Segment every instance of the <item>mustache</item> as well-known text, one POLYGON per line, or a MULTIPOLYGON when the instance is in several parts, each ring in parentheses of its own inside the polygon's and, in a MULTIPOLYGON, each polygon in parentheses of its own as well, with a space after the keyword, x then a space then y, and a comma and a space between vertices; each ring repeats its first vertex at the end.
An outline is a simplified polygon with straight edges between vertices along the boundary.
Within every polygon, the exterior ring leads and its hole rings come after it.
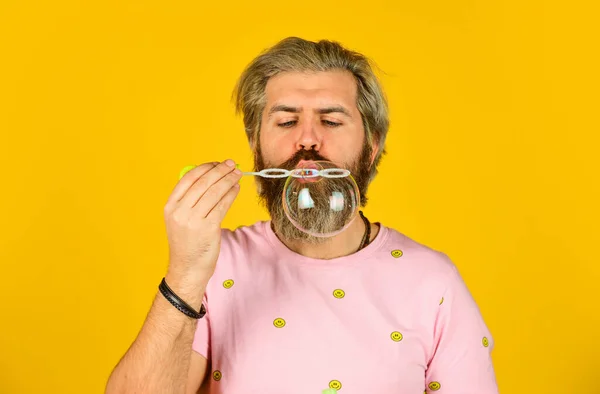
POLYGON ((329 159, 321 155, 315 150, 300 150, 294 154, 291 158, 276 167, 281 168, 288 170, 293 170, 297 166, 299 162, 303 160, 308 161, 330 161, 329 159))

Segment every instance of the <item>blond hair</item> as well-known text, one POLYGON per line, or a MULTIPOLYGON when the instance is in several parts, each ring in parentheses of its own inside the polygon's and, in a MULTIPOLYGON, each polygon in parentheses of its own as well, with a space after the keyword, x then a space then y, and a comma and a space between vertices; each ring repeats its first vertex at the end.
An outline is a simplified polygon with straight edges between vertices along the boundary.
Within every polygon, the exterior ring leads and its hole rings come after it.
POLYGON ((382 88, 373 71, 370 60, 364 55, 345 48, 336 41, 322 40, 315 42, 296 37, 289 37, 282 40, 272 47, 264 51, 247 66, 241 75, 234 90, 233 97, 237 114, 242 114, 247 137, 251 146, 258 144, 262 114, 266 103, 265 90, 269 78, 282 72, 317 72, 337 70, 345 70, 352 73, 357 83, 357 108, 361 114, 366 137, 366 143, 372 150, 374 140, 380 145, 371 170, 370 179, 377 173, 376 168, 382 156, 386 154, 385 142, 389 126, 388 105, 382 88))

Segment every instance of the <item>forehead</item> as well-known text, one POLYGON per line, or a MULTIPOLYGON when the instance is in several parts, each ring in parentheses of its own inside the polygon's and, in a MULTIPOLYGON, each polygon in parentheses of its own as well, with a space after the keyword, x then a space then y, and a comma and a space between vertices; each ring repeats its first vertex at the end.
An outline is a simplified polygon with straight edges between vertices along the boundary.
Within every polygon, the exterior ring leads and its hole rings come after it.
POLYGON ((314 72, 283 72, 271 77, 267 83, 265 92, 267 101, 267 108, 274 104, 284 104, 288 105, 317 107, 319 106, 337 104, 342 105, 351 110, 356 109, 357 84, 355 78, 349 71, 341 70, 334 71, 314 72))

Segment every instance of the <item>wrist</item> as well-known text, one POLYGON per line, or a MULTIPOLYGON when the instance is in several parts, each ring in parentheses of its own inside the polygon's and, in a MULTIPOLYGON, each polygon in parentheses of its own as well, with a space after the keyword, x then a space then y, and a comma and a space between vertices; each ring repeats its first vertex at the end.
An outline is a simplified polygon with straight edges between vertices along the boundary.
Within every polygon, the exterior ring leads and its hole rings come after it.
MULTIPOLYGON (((169 303, 174 307, 187 316, 196 319, 200 319, 205 315, 206 311, 204 304, 200 301, 200 309, 198 310, 188 302, 184 300, 177 294, 171 288, 166 281, 166 278, 163 279, 158 287, 160 292, 169 303)), ((195 299, 195 297, 190 297, 191 299, 195 299)), ((195 304, 192 301, 191 304, 195 304)))
POLYGON ((176 268, 178 264, 170 264, 165 275, 166 280, 175 285, 180 287, 184 290, 190 290, 194 291, 200 288, 205 289, 213 273, 211 272, 200 270, 195 270, 176 268))
POLYGON ((195 311, 199 311, 202 303, 202 301, 208 280, 198 279, 192 279, 171 273, 167 273, 165 276, 165 281, 169 288, 180 298, 192 307, 195 311))

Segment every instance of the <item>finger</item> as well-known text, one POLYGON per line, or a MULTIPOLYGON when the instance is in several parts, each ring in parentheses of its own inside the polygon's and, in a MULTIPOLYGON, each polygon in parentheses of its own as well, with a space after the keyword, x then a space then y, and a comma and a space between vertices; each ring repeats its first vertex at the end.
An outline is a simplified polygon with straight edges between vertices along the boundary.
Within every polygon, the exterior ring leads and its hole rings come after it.
MULTIPOLYGON (((193 208, 197 203, 212 186, 227 175, 235 171, 235 176, 240 176, 242 171, 236 170, 234 161, 226 161, 217 165, 198 178, 181 199, 179 203, 182 207, 193 208)), ((234 183, 231 179, 227 179, 231 183, 227 189, 234 183)), ((220 198, 214 201, 215 204, 220 198)), ((209 210, 213 207, 210 205, 209 210)))
POLYGON ((238 182, 232 186, 218 203, 214 207, 208 214, 207 217, 209 220, 221 223, 232 205, 234 201, 239 193, 240 188, 240 184, 238 182))
POLYGON ((213 162, 200 165, 189 171, 181 178, 174 188, 172 192, 167 201, 166 205, 172 205, 178 201, 186 194, 190 187, 194 184, 196 180, 215 167, 219 163, 213 162))
POLYGON ((206 217, 209 213, 232 187, 237 184, 241 176, 240 170, 234 170, 223 177, 209 187, 192 209, 201 217, 206 217))

